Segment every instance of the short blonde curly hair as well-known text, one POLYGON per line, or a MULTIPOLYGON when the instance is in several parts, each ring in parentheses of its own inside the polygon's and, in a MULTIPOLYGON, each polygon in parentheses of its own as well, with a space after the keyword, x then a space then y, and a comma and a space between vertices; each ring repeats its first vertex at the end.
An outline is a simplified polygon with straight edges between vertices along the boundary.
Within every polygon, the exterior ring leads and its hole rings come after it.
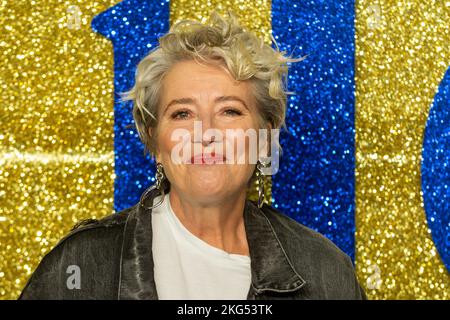
POLYGON ((263 39, 259 38, 253 33, 245 30, 240 24, 236 16, 229 9, 227 18, 223 17, 214 10, 206 24, 191 20, 183 20, 173 25, 167 34, 159 38, 159 45, 140 61, 137 67, 134 86, 127 92, 121 94, 122 101, 133 100, 133 117, 140 138, 144 145, 144 156, 148 153, 155 157, 156 147, 156 135, 149 136, 149 128, 156 128, 158 121, 157 117, 163 78, 175 63, 185 60, 193 60, 207 62, 216 62, 237 81, 249 80, 252 85, 253 91, 261 122, 261 128, 268 128, 268 124, 273 129, 286 128, 285 122, 287 94, 294 94, 285 90, 287 83, 288 63, 300 61, 305 58, 293 58, 284 55, 284 51, 280 52, 275 39, 271 36, 272 41, 276 44, 276 50, 264 43, 263 39))

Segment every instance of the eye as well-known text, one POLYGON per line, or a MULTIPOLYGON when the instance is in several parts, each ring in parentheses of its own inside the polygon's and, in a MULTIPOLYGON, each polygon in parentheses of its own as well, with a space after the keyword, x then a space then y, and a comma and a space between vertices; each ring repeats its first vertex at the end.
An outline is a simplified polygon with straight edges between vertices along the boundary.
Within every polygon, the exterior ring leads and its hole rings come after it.
POLYGON ((237 116, 242 115, 242 112, 239 110, 238 109, 229 107, 224 110, 224 114, 226 115, 233 116, 237 116))
POLYGON ((190 115, 188 110, 180 110, 176 111, 171 114, 171 118, 176 120, 180 120, 187 119, 189 116, 190 115))

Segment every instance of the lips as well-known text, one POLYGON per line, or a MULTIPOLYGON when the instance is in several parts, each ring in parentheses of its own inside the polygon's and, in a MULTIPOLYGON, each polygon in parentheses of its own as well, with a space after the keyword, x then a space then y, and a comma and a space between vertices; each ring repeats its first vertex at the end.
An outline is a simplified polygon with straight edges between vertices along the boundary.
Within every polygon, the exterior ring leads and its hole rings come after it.
POLYGON ((203 153, 196 155, 192 156, 190 160, 190 164, 221 164, 225 163, 225 157, 221 154, 217 154, 214 152, 210 152, 212 153, 203 153))

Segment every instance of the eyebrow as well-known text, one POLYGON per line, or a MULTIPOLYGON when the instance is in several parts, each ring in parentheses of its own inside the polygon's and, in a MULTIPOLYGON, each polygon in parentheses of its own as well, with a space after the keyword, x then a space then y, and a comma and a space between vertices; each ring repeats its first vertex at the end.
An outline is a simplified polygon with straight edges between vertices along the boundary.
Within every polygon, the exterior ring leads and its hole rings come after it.
MULTIPOLYGON (((237 101, 241 102, 248 110, 248 107, 244 100, 240 98, 237 96, 232 95, 228 95, 226 96, 221 96, 217 97, 214 101, 216 103, 220 102, 233 101, 237 101)), ((195 100, 191 98, 181 98, 179 99, 174 99, 169 102, 166 107, 164 111, 164 114, 172 105, 179 104, 196 104, 195 100)))

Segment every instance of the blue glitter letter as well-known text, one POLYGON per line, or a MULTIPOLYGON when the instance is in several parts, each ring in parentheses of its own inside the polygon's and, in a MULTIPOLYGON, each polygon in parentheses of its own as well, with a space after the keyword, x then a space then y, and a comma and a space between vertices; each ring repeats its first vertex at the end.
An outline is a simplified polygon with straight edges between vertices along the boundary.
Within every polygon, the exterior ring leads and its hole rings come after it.
POLYGON ((290 70, 288 90, 298 93, 288 99, 287 123, 289 134, 283 132, 280 136, 280 142, 283 148, 283 155, 280 161, 280 172, 274 176, 272 193, 274 201, 274 205, 300 222, 324 234, 354 259, 355 157, 354 138, 355 134, 354 121, 354 6, 354 0, 334 1, 311 0, 307 1, 272 0, 272 27, 274 36, 281 49, 291 53, 295 47, 294 56, 309 54, 306 60, 293 64, 290 70))
POLYGON ((425 131, 422 158, 422 168, 421 166, 423 199, 429 227, 431 229, 433 240, 446 267, 450 272, 450 67, 440 85, 431 107, 425 131))
POLYGON ((158 37, 165 33, 169 30, 169 0, 160 1, 126 0, 96 16, 92 22, 92 29, 101 34, 112 41, 114 48, 114 77, 115 97, 114 116, 115 120, 114 129, 115 171, 116 175, 114 195, 114 208, 116 212, 132 206, 137 203, 144 189, 153 183, 154 168, 150 166, 149 158, 143 158, 143 145, 139 139, 135 128, 126 128, 128 124, 133 124, 132 111, 132 103, 120 103, 118 93, 129 90, 133 86, 136 67, 139 61, 158 45, 158 37))

